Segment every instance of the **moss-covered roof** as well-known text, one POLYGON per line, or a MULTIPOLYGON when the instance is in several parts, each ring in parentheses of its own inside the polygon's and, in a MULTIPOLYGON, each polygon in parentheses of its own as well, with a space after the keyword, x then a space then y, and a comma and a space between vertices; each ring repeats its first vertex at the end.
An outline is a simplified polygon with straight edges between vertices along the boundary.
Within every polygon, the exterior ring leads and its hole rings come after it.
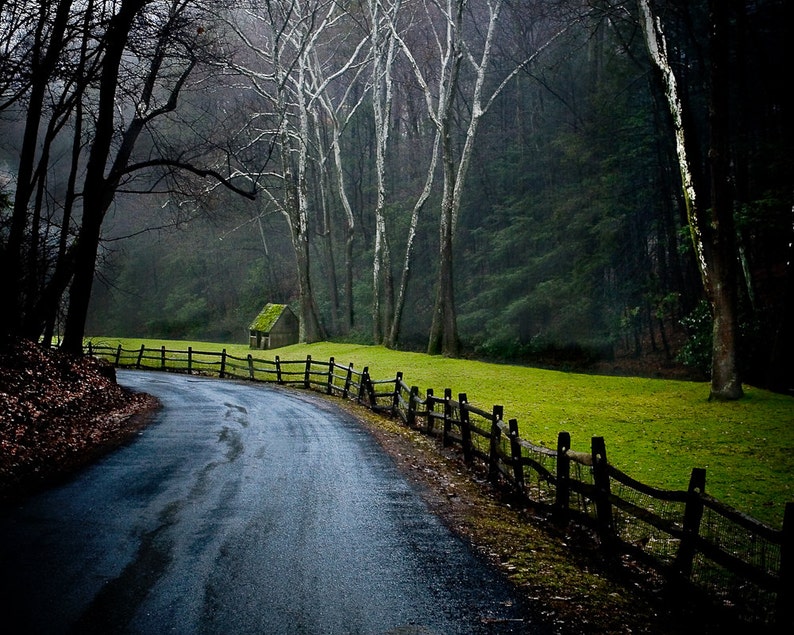
POLYGON ((285 304, 280 304, 268 303, 262 310, 250 325, 249 329, 253 331, 257 331, 266 333, 270 332, 277 321, 287 307, 285 304))

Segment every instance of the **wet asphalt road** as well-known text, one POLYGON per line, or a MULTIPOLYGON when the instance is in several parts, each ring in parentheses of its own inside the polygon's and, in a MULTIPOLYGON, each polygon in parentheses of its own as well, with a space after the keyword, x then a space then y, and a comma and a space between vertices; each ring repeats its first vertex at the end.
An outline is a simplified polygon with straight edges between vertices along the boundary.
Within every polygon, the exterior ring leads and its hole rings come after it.
POLYGON ((432 515, 392 462, 360 426, 343 411, 312 394, 266 386, 150 372, 119 371, 119 382, 158 397, 165 407, 135 441, 101 460, 67 483, 0 514, 0 619, 4 633, 144 633, 369 634, 542 633, 548 630, 528 623, 528 615, 508 586, 432 515))

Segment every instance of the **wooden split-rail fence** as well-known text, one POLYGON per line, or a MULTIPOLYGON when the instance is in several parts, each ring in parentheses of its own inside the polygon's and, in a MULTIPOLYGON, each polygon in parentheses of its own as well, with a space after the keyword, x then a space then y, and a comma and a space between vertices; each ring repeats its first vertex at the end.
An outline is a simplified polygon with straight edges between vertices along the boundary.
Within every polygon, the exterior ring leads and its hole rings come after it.
POLYGON ((704 599, 737 607, 743 618, 777 632, 794 633, 794 502, 786 505, 782 529, 775 529, 717 500, 705 493, 706 470, 694 468, 686 491, 663 490, 639 482, 609 463, 604 437, 592 437, 590 452, 572 452, 570 434, 559 432, 556 449, 534 444, 520 436, 516 419, 505 420, 501 405, 485 410, 470 403, 465 393, 454 397, 450 388, 437 395, 432 388, 423 393, 406 383, 401 372, 386 380, 373 380, 367 367, 356 371, 352 363, 345 366, 330 360, 264 360, 249 355, 243 358, 223 352, 179 351, 162 348, 127 350, 88 343, 86 353, 112 362, 116 367, 165 370, 299 386, 357 402, 373 410, 399 418, 407 425, 439 439, 444 446, 459 448, 465 464, 482 472, 493 484, 508 489, 532 506, 562 523, 577 522, 596 531, 602 548, 612 555, 627 554, 663 573, 672 585, 702 594, 704 599))

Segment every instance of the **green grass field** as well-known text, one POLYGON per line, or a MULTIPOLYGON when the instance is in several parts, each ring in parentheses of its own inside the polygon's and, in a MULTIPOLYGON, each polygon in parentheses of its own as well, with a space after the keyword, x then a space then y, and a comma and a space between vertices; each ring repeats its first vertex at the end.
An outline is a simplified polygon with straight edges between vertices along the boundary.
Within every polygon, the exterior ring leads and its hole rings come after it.
POLYGON ((555 447, 559 431, 571 433, 573 450, 589 451, 591 436, 603 436, 610 462, 634 478, 649 485, 667 489, 686 490, 692 468, 706 468, 708 493, 721 501, 772 526, 781 527, 785 503, 794 501, 794 398, 747 386, 745 398, 737 402, 708 402, 709 386, 705 383, 579 374, 394 351, 381 347, 334 343, 289 346, 271 351, 252 351, 247 345, 180 341, 125 339, 95 337, 91 342, 112 346, 122 345, 125 350, 165 346, 169 350, 222 351, 242 358, 250 353, 262 359, 303 360, 310 354, 313 360, 326 361, 332 356, 339 365, 353 364, 358 371, 367 365, 374 380, 392 378, 402 370, 406 384, 417 386, 422 393, 430 387, 439 395, 449 387, 455 396, 464 392, 472 404, 488 410, 494 405, 503 405, 505 419, 517 418, 521 436, 534 443, 555 447))

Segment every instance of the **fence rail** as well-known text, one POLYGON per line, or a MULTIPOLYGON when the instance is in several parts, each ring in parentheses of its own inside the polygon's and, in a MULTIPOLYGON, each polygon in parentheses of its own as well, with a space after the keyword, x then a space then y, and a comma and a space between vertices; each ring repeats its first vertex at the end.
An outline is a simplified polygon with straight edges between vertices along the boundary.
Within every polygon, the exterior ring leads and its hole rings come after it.
POLYGON ((265 360, 207 351, 155 349, 126 350, 88 343, 86 353, 110 361, 117 367, 165 370, 298 386, 355 401, 371 409, 400 418, 407 425, 439 439, 442 445, 459 447, 465 464, 482 470, 493 484, 508 488, 559 522, 577 522, 596 531, 603 549, 612 554, 628 554, 658 569, 675 585, 703 592, 707 597, 747 609, 743 617, 786 632, 794 632, 794 512, 794 503, 787 503, 782 529, 774 529, 705 494, 705 469, 693 468, 687 491, 661 490, 637 481, 608 462, 604 437, 592 437, 590 453, 573 452, 569 433, 559 432, 556 449, 536 445, 520 437, 516 419, 505 422, 501 405, 486 410, 470 404, 464 392, 455 398, 447 387, 439 397, 429 388, 422 397, 417 387, 406 384, 400 371, 392 379, 373 380, 366 366, 360 372, 331 360, 265 360))

